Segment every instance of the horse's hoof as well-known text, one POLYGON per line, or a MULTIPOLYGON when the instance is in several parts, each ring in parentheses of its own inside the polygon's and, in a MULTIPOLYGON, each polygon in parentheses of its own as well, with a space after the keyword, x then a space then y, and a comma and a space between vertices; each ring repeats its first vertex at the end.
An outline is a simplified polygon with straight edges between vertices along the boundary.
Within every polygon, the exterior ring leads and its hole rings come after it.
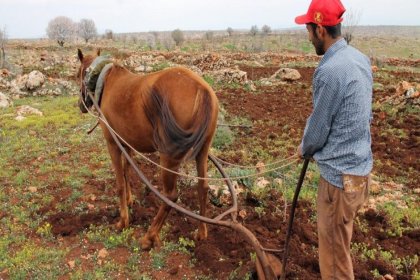
POLYGON ((133 207, 134 203, 134 200, 132 199, 128 200, 127 203, 128 207, 133 207))
POLYGON ((207 228, 205 225, 203 228, 199 227, 198 232, 197 230, 194 234, 194 239, 198 241, 206 240, 208 236, 208 233, 207 228))
POLYGON ((142 251, 143 250, 149 250, 153 248, 154 247, 159 248, 161 244, 159 237, 151 238, 150 239, 147 235, 142 238, 141 237, 140 243, 142 251))
POLYGON ((123 221, 121 218, 120 221, 117 222, 115 226, 116 230, 121 231, 126 228, 128 227, 128 221, 123 221))

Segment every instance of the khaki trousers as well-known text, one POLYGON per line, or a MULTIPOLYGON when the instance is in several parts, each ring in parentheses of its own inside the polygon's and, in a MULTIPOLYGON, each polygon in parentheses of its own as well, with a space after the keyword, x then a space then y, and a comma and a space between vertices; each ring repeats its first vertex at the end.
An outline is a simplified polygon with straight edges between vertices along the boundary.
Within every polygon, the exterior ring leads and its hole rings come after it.
POLYGON ((319 183, 317 201, 317 219, 319 250, 319 262, 322 280, 339 279, 354 279, 353 266, 350 251, 350 246, 353 230, 353 221, 357 212, 366 200, 368 195, 368 190, 370 182, 369 176, 355 176, 343 175, 344 189, 341 189, 329 183, 321 177, 319 183))

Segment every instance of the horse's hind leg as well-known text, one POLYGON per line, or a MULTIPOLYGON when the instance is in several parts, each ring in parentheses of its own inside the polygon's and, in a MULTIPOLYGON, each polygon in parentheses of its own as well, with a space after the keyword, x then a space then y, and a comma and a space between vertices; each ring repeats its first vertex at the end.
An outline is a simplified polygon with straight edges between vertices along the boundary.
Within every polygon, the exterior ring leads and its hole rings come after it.
MULTIPOLYGON (((206 143, 196 158, 196 165, 198 177, 206 178, 207 176, 208 160, 207 162, 208 155, 209 143, 206 143)), ((203 180, 199 179, 197 187, 198 193, 198 198, 200 206, 200 216, 206 216, 207 197, 208 193, 208 189, 209 189, 207 180, 203 180)), ((203 221, 199 223, 198 233, 196 237, 197 240, 202 240, 206 239, 208 234, 207 231, 207 225, 203 221)))
MULTIPOLYGON (((149 249, 155 246, 159 246, 160 242, 159 233, 171 208, 170 206, 163 202, 162 203, 157 214, 154 218, 152 223, 144 237, 140 241, 142 249, 149 249)), ((178 192, 176 187, 176 183, 177 175, 162 169, 163 193, 166 197, 175 202, 178 197, 178 192)), ((164 155, 161 155, 161 159, 160 161, 161 165, 167 168, 176 171, 181 163, 179 161, 170 159, 170 158, 164 155)))
POLYGON ((108 148, 111 158, 113 166, 115 170, 116 178, 116 183, 120 200, 120 221, 116 224, 116 228, 120 230, 121 229, 128 227, 129 223, 129 218, 127 202, 127 193, 126 182, 124 173, 124 169, 125 169, 123 165, 122 154, 120 150, 116 144, 108 142, 108 148))

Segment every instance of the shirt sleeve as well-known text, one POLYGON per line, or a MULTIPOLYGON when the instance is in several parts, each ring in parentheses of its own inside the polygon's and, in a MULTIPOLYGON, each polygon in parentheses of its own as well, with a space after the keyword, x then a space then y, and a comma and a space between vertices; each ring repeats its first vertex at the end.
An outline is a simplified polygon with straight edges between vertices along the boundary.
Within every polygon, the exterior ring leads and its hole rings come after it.
POLYGON ((316 87, 314 87, 314 100, 313 111, 308 119, 305 127, 304 134, 301 145, 302 145, 302 153, 303 157, 308 158, 312 157, 315 153, 323 148, 328 138, 330 131, 333 118, 337 111, 340 103, 339 91, 333 89, 326 83, 322 81, 318 81, 316 87))

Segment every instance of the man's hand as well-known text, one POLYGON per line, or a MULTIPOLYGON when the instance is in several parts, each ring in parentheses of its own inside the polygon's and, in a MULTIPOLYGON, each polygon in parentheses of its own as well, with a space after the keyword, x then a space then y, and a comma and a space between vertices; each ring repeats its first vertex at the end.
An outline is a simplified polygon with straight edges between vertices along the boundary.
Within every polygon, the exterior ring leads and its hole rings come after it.
POLYGON ((303 159, 302 150, 302 145, 301 143, 298 147, 297 152, 299 158, 303 159))

